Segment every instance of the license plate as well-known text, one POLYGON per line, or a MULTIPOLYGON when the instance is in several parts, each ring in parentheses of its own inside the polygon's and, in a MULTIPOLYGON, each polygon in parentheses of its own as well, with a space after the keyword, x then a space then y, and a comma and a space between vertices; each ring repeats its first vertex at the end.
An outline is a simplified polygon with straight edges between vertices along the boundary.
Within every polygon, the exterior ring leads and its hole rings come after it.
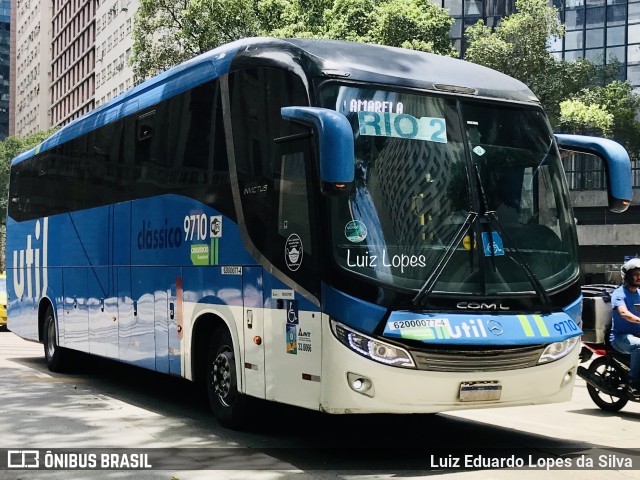
POLYGON ((500 400, 502 387, 499 381, 482 381, 478 382, 461 382, 459 396, 461 402, 470 402, 491 401, 500 400))

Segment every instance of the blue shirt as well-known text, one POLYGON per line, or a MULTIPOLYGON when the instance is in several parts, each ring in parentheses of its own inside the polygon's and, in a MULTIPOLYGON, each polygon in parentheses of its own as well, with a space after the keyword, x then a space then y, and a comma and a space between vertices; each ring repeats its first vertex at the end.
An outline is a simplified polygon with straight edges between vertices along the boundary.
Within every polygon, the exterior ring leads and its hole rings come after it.
POLYGON ((627 321, 620 314, 617 309, 618 306, 624 305, 629 311, 635 315, 640 316, 640 311, 634 307, 634 304, 640 304, 640 293, 636 292, 632 292, 623 286, 620 286, 613 291, 611 295, 612 315, 612 321, 611 340, 615 334, 632 334, 640 337, 640 324, 627 321))

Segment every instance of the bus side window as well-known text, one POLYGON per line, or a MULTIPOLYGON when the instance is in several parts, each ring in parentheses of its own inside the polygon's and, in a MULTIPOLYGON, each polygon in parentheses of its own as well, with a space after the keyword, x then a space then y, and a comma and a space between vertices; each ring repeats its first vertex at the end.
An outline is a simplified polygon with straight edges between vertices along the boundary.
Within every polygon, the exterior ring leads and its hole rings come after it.
POLYGON ((282 238, 287 238, 291 235, 297 235, 301 237, 306 254, 312 254, 312 248, 309 213, 305 162, 308 161, 302 151, 294 153, 282 155, 278 183, 278 232, 282 238))
POLYGON ((312 233, 312 205, 309 184, 313 167, 310 137, 299 138, 295 135, 308 133, 308 128, 282 119, 280 111, 283 106, 303 106, 309 104, 304 84, 294 73, 274 68, 251 68, 233 72, 230 76, 231 115, 233 131, 236 170, 245 227, 253 245, 273 265, 311 292, 318 292, 317 260, 313 254, 316 250, 312 233))

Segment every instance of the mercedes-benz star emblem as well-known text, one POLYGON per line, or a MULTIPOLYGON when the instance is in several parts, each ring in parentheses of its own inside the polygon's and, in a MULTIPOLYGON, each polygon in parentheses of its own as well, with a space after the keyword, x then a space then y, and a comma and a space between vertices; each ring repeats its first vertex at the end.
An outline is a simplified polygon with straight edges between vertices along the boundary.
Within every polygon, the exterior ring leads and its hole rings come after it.
POLYGON ((504 332, 503 328, 501 324, 495 320, 490 320, 487 325, 490 332, 497 336, 499 336, 504 332))

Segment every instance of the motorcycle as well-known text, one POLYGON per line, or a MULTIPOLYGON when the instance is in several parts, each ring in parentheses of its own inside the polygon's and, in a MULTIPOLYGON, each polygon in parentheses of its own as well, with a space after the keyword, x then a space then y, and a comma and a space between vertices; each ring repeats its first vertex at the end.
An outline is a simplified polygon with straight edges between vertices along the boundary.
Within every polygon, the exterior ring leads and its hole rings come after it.
POLYGON ((583 343, 584 348, 581 360, 587 361, 592 355, 596 355, 587 368, 579 366, 576 373, 586 381, 588 393, 595 404, 604 411, 615 412, 620 410, 630 401, 640 401, 629 396, 626 390, 626 380, 630 367, 630 355, 618 352, 607 342, 602 343, 583 343))

